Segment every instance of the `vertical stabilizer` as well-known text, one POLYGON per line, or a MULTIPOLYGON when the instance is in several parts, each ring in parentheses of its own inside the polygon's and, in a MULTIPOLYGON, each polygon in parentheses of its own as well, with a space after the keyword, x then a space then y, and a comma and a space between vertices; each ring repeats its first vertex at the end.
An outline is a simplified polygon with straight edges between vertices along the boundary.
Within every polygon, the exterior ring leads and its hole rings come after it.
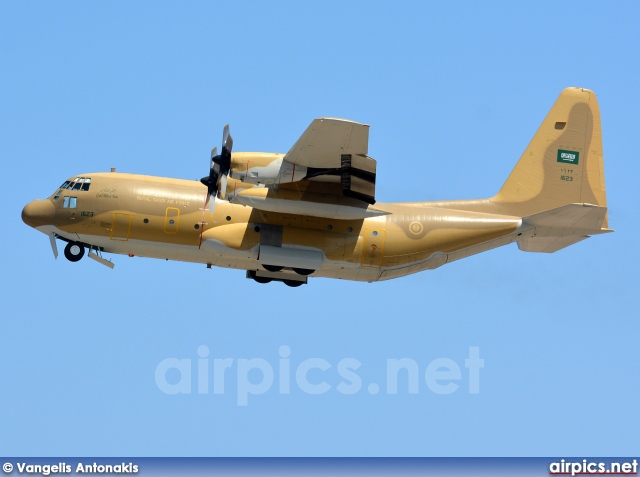
MULTIPOLYGON (((505 214, 525 217, 573 203, 589 204, 606 207, 606 199, 600 114, 596 95, 590 90, 579 88, 568 88, 563 90, 508 178, 496 196, 491 199, 505 214)), ((608 227, 606 216, 602 226, 608 227)))

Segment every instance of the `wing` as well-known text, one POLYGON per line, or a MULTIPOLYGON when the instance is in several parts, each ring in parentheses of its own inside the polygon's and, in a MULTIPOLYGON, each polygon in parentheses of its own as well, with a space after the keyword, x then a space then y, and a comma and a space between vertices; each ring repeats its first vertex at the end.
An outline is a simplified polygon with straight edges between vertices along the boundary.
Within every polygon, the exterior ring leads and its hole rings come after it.
POLYGON ((316 118, 284 157, 284 161, 307 169, 303 180, 330 183, 339 185, 339 187, 327 187, 327 189, 341 191, 343 195, 363 201, 370 204, 375 203, 375 193, 376 161, 368 156, 368 142, 369 126, 349 120, 332 118, 316 118))
POLYGON ((367 125, 343 119, 329 118, 319 118, 314 120, 285 156, 286 161, 306 167, 323 168, 339 168, 341 164, 341 154, 348 154, 366 157, 368 152, 368 142, 369 126, 367 125))
POLYGON ((259 153, 233 153, 231 176, 226 195, 231 201, 265 211, 336 219, 353 220, 385 215, 389 212, 372 208, 375 200, 376 161, 368 156, 368 125, 342 119, 320 118, 314 120, 286 155, 259 153))

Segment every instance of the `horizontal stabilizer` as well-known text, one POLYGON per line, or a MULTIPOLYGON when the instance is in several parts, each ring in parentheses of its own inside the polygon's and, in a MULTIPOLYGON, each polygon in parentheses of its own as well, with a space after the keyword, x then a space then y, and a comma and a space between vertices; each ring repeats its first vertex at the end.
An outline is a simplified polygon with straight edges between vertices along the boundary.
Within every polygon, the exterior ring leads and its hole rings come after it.
POLYGON ((608 208, 589 204, 571 204, 524 218, 522 226, 528 232, 517 242, 521 251, 551 253, 579 242, 592 235, 605 233, 613 231, 607 228, 602 228, 608 208))
POLYGON ((530 216, 523 219, 524 223, 540 227, 565 228, 590 230, 590 233, 601 233, 602 224, 607 211, 606 207, 597 206, 589 204, 568 204, 568 205, 530 216))
POLYGON ((586 239, 590 236, 569 236, 567 237, 537 237, 522 239, 518 241, 518 246, 521 251, 531 252, 552 253, 586 239))

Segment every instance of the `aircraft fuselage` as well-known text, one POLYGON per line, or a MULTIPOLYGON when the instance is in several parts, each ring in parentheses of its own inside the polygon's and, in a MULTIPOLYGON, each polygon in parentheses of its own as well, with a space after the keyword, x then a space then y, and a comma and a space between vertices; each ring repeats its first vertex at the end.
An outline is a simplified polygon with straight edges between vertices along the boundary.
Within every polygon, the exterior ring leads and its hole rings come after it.
MULTIPOLYGON (((216 266, 257 271, 260 276, 287 277, 293 268, 314 270, 313 276, 369 281, 391 278, 439 266, 451 260, 448 254, 498 238, 513 236, 520 223, 519 218, 437 206, 429 208, 428 204, 375 204, 375 209, 387 214, 363 219, 343 220, 265 211, 227 201, 218 201, 213 216, 205 205, 207 189, 197 181, 192 181, 112 172, 79 175, 91 179, 89 191, 61 189, 44 201, 35 201, 25 207, 22 219, 44 233, 111 253, 199 263, 216 266), (267 251, 280 253, 268 265, 285 267, 280 273, 271 274, 262 267, 267 251)), ((461 208, 469 207, 470 201, 459 201, 461 208)))

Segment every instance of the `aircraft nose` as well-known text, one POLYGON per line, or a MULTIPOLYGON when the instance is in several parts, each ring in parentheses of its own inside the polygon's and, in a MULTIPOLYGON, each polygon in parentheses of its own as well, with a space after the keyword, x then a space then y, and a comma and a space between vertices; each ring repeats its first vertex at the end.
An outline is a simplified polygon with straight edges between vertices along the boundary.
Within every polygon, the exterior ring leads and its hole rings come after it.
POLYGON ((34 200, 25 206, 22 211, 22 219, 25 224, 35 228, 41 226, 54 224, 55 209, 52 203, 48 200, 34 200))

